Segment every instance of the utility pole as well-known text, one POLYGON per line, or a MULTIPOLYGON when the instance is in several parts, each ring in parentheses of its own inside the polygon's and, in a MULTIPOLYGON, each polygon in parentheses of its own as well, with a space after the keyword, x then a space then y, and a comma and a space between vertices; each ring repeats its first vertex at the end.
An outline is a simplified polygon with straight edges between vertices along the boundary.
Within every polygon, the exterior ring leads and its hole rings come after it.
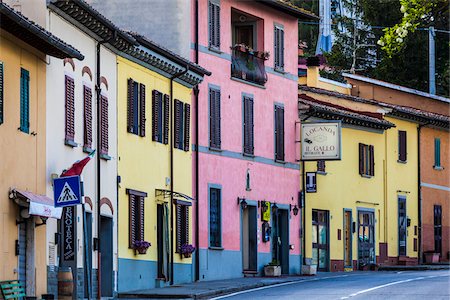
POLYGON ((435 31, 433 26, 432 26, 428 28, 429 44, 429 93, 432 94, 436 94, 435 69, 435 31))

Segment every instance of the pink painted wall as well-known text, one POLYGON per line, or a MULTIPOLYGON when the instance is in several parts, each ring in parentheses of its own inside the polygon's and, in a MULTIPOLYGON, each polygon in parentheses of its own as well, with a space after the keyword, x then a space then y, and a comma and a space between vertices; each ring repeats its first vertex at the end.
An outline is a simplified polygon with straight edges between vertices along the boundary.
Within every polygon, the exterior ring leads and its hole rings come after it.
MULTIPOLYGON (((213 73, 199 86, 199 139, 200 147, 209 147, 208 83, 221 87, 221 138, 223 150, 242 153, 243 142, 242 131, 242 92, 254 95, 254 156, 274 160, 274 103, 283 103, 285 111, 285 162, 295 163, 295 122, 298 118, 297 97, 297 81, 285 78, 279 75, 268 74, 268 80, 264 89, 230 79, 231 69, 231 61, 207 53, 199 52, 199 64, 213 73)), ((297 204, 300 187, 300 171, 294 169, 208 154, 200 153, 200 188, 199 195, 200 215, 200 248, 208 248, 208 184, 222 184, 222 231, 223 247, 228 250, 240 250, 240 218, 239 207, 236 202, 237 196, 252 200, 264 200, 281 204, 297 204), (251 191, 245 191, 246 173, 249 167, 251 175, 251 191)), ((297 76, 297 63, 298 23, 297 19, 281 12, 252 1, 241 1, 221 0, 221 51, 230 56, 232 43, 231 26, 231 8, 235 8, 265 20, 259 23, 264 25, 264 50, 270 52, 271 56, 264 64, 269 67, 274 68, 273 51, 274 23, 283 25, 285 34, 285 72, 297 76)), ((199 43, 201 48, 208 48, 208 0, 199 1, 199 43)), ((290 244, 295 244, 295 250, 291 250, 290 254, 299 254, 299 237, 300 215, 294 216, 291 212, 290 227, 290 244)), ((258 243, 258 252, 270 252, 270 243, 258 243)), ((261 224, 258 208, 258 228, 261 224)), ((196 54, 192 51, 192 61, 196 54)), ((193 13, 192 27, 195 23, 193 13)), ((195 41, 194 34, 191 41, 195 41)))

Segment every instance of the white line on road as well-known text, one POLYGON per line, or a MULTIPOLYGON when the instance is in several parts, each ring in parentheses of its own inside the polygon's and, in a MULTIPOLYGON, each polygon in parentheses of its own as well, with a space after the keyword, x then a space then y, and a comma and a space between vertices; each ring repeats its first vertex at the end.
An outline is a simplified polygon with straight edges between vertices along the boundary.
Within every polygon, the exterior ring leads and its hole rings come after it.
POLYGON ((393 282, 382 285, 377 286, 367 289, 359 291, 355 293, 348 295, 350 296, 341 297, 342 300, 347 299, 351 297, 354 297, 358 295, 382 288, 398 284, 414 281, 426 279, 439 277, 450 276, 449 274, 445 274, 443 275, 439 275, 423 277, 418 277, 410 279, 398 281, 393 282))
POLYGON ((303 280, 293 281, 282 283, 266 286, 251 289, 237 292, 230 294, 213 298, 211 298, 211 300, 215 300, 227 298, 246 293, 262 290, 277 287, 294 284, 299 283, 315 281, 333 278, 340 278, 349 276, 351 275, 342 275, 338 276, 331 276, 319 278, 309 279, 303 280))

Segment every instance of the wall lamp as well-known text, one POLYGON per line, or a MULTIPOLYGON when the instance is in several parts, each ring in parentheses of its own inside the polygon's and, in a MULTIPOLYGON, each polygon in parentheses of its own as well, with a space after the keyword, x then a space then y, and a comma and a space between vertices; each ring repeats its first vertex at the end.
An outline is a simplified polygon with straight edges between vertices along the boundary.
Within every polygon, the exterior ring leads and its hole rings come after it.
POLYGON ((239 198, 238 196, 237 201, 238 206, 240 204, 242 208, 242 209, 246 209, 248 207, 248 203, 246 202, 245 198, 239 198))
POLYGON ((275 213, 273 214, 277 213, 278 209, 278 207, 275 202, 272 206, 272 213, 275 213))
POLYGON ((299 209, 297 205, 295 205, 293 209, 292 208, 294 216, 297 216, 299 211, 299 209))

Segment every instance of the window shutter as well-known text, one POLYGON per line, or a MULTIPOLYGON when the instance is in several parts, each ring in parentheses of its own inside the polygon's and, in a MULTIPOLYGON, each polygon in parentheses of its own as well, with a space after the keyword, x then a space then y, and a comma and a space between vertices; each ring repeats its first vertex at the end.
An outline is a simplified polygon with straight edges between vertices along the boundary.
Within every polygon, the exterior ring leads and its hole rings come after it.
POLYGON ((181 115, 182 111, 181 112, 180 106, 182 106, 182 102, 180 100, 176 99, 175 98, 174 105, 175 110, 174 112, 175 116, 175 120, 174 139, 174 147, 179 149, 180 147, 181 149, 181 143, 180 139, 181 135, 181 119, 182 119, 181 115))
POLYGON ((405 162, 407 159, 407 132, 405 131, 398 131, 399 137, 399 158, 398 156, 399 161, 405 162))
POLYGON ((26 132, 24 133, 29 133, 29 79, 29 71, 25 70, 26 69, 21 69, 21 110, 20 127, 21 131, 26 132))
POLYGON ((185 206, 187 205, 183 206, 183 238, 182 245, 185 244, 189 244, 189 206, 185 206))
POLYGON ((75 129, 74 119, 75 115, 74 90, 74 79, 66 75, 65 78, 65 107, 66 111, 65 118, 66 116, 65 129, 65 141, 74 141, 75 129))
POLYGON ((279 42, 279 67, 282 69, 284 69, 284 30, 280 29, 279 30, 280 35, 279 42))
POLYGON ((2 124, 4 119, 4 75, 3 64, 4 63, 0 62, 0 124, 2 124))
POLYGON ((139 108, 139 116, 140 120, 139 128, 140 126, 139 134, 141 137, 145 137, 145 126, 146 120, 145 111, 146 109, 145 104, 146 106, 145 100, 146 96, 145 91, 145 85, 141 83, 140 86, 139 108))
POLYGON ((221 133, 220 102, 220 90, 210 89, 210 147, 221 149, 221 133))
POLYGON ((279 64, 279 47, 278 49, 279 41, 278 29, 276 26, 274 29, 274 63, 275 69, 279 64))
POLYGON ((215 25, 214 16, 215 18, 214 11, 214 7, 212 3, 210 1, 209 3, 209 46, 213 46, 214 44, 215 39, 214 32, 214 23, 215 25))
POLYGON ((440 157, 440 138, 435 138, 435 167, 439 167, 441 166, 440 157))
POLYGON ((109 131, 108 120, 108 99, 105 95, 101 95, 101 104, 100 102, 101 108, 101 116, 100 123, 101 121, 100 128, 101 135, 100 138, 101 138, 100 143, 101 148, 100 150, 100 154, 108 154, 109 146, 109 134, 108 129, 109 131))
POLYGON ((136 196, 133 194, 129 194, 129 248, 133 248, 132 247, 136 239, 136 229, 135 227, 137 218, 136 205, 136 196))
POLYGON ((254 142, 253 133, 254 135, 253 129, 254 131, 253 122, 253 99, 249 97, 244 97, 244 153, 251 154, 255 153, 254 152, 254 142))
POLYGON ((215 132, 214 111, 215 112, 214 106, 215 104, 215 91, 211 89, 209 91, 209 127, 210 143, 210 147, 216 147, 215 142, 214 136, 215 132))
POLYGON ((215 93, 215 141, 216 147, 220 149, 221 147, 221 94, 219 90, 216 90, 215 93))
POLYGON ((85 86, 83 87, 84 103, 84 147, 90 149, 92 146, 92 91, 90 87, 85 86))
POLYGON ((375 175, 374 172, 374 147, 375 146, 371 145, 369 147, 369 155, 370 163, 369 161, 370 171, 368 175, 374 176, 375 175))
POLYGON ((169 125, 170 121, 169 119, 170 113, 169 115, 170 103, 170 99, 169 95, 165 94, 164 97, 164 104, 163 102, 164 110, 164 115, 163 134, 163 142, 164 144, 168 144, 169 134, 169 125))
POLYGON ((249 135, 248 126, 249 120, 248 113, 249 115, 248 108, 249 110, 248 105, 249 107, 248 99, 249 98, 245 97, 243 99, 243 107, 244 111, 243 113, 244 121, 243 119, 244 125, 243 123, 244 148, 243 146, 244 153, 249 153, 249 135))
POLYGON ((215 32, 215 43, 214 45, 218 48, 220 48, 220 6, 216 5, 214 5, 215 9, 215 16, 214 18, 215 24, 214 28, 215 32))
POLYGON ((181 252, 182 238, 182 209, 181 205, 176 205, 176 253, 180 253, 181 252))
POLYGON ((185 114, 184 123, 185 121, 184 128, 184 151, 189 151, 190 141, 190 104, 185 103, 187 104, 183 105, 185 106, 185 114))
POLYGON ((359 174, 362 175, 364 174, 364 144, 360 143, 359 144, 359 174))
POLYGON ((138 214, 139 218, 137 234, 137 239, 142 241, 142 240, 146 239, 144 237, 144 215, 145 217, 144 208, 144 197, 140 196, 139 197, 135 196, 138 200, 138 205, 139 203, 138 210, 138 214))
POLYGON ((280 107, 281 106, 276 106, 275 109, 275 156, 277 160, 279 160, 283 161, 284 159, 284 108, 280 107))
POLYGON ((134 109, 135 111, 134 102, 134 80, 130 78, 128 80, 128 88, 127 107, 127 131, 131 133, 135 132, 133 126, 134 122, 134 109))
POLYGON ((153 141, 157 141, 159 140, 158 121, 159 111, 158 113, 159 108, 158 101, 159 96, 159 92, 157 90, 153 90, 152 93, 152 139, 153 141))
POLYGON ((280 116, 280 149, 281 153, 280 156, 280 160, 283 160, 284 162, 284 155, 285 157, 284 150, 284 108, 280 108, 279 110, 280 116))

